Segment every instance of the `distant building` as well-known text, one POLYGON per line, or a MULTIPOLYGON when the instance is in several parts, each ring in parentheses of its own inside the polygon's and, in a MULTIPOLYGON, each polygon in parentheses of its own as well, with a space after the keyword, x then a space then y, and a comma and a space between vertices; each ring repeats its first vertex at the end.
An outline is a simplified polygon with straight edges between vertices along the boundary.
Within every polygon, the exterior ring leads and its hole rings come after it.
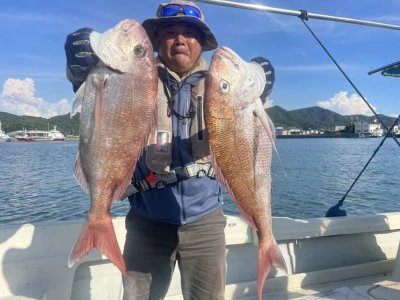
POLYGON ((383 131, 381 128, 381 124, 376 120, 372 121, 374 122, 369 122, 364 120, 360 120, 360 121, 354 123, 355 129, 355 133, 362 134, 367 134, 382 135, 383 131))
POLYGON ((341 132, 339 131, 345 130, 346 126, 335 126, 335 127, 334 131, 337 132, 341 132))
POLYGON ((289 127, 290 135, 300 135, 302 132, 302 130, 297 128, 291 127, 290 129, 289 127))
MULTIPOLYGON (((397 125, 393 126, 393 125, 394 124, 391 124, 387 126, 388 129, 392 128, 393 127, 392 132, 397 135, 398 134, 400 134, 400 131, 398 125, 397 125)), ((383 134, 386 134, 387 132, 387 130, 385 129, 383 129, 383 134)))
POLYGON ((276 130, 276 134, 279 135, 291 135, 290 131, 291 130, 283 127, 277 127, 275 128, 276 130))
POLYGON ((277 127, 275 128, 276 132, 276 135, 282 135, 286 136, 293 135, 310 135, 323 134, 323 132, 320 132, 317 130, 310 129, 304 130, 293 127, 288 128, 286 127, 277 127))

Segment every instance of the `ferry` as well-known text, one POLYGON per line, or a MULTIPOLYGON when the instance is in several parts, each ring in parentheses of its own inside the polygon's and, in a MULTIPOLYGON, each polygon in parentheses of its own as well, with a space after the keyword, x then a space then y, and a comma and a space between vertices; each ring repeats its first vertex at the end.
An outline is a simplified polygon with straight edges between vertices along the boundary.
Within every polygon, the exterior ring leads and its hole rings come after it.
POLYGON ((17 141, 24 142, 45 141, 63 141, 65 140, 65 136, 58 130, 56 125, 52 130, 48 131, 34 130, 26 130, 14 132, 11 134, 13 135, 15 140, 17 141))
MULTIPOLYGON (((272 269, 263 288, 263 299, 275 300, 288 299, 309 300, 324 299, 400 299, 400 256, 399 252, 400 230, 400 213, 386 213, 373 215, 336 217, 332 218, 294 219, 282 217, 273 217, 273 231, 288 267, 288 275, 277 269, 272 269)), ((71 268, 67 266, 70 251, 78 236, 84 220, 28 224, 17 226, 2 226, 0 230, 0 299, 92 300, 121 299, 123 291, 121 272, 105 257, 94 249, 71 268)), ((238 216, 229 215, 225 229, 226 237, 227 270, 225 299, 257 299, 257 234, 238 216)), ((182 300, 179 269, 176 268, 165 300, 182 300)), ((120 248, 123 249, 125 236, 124 218, 119 217, 112 219, 120 248)))

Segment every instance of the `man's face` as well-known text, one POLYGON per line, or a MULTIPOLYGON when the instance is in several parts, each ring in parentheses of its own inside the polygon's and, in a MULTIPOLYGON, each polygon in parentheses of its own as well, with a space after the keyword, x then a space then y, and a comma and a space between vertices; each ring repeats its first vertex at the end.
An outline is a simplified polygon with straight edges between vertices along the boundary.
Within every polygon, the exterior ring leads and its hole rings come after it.
POLYGON ((202 52, 202 33, 188 23, 180 22, 172 23, 158 28, 158 43, 159 55, 168 68, 175 72, 181 77, 185 76, 191 69, 193 65, 202 52))

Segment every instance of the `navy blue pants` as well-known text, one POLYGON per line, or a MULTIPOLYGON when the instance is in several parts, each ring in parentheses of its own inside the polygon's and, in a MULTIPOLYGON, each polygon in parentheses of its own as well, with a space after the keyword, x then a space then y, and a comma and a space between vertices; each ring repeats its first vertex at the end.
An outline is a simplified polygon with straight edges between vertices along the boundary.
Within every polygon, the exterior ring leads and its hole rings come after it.
POLYGON ((226 247, 224 231, 226 220, 220 207, 218 209, 206 215, 191 223, 180 226, 162 222, 155 222, 141 216, 131 210, 126 219, 126 226, 127 232, 123 256, 127 269, 127 276, 123 277, 124 294, 122 299, 127 300, 148 299, 152 300, 164 298, 168 290, 174 269, 177 261, 181 276, 182 294, 185 299, 224 299, 226 268, 226 247))

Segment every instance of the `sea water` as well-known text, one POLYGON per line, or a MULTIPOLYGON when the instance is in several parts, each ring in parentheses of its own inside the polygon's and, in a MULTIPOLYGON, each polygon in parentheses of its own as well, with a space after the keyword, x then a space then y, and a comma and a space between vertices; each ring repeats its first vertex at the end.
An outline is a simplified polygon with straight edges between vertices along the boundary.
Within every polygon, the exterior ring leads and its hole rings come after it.
MULTIPOLYGON (((348 215, 356 215, 400 211, 400 185, 398 173, 400 166, 400 146, 391 138, 387 139, 366 168, 365 167, 381 142, 383 138, 362 138, 356 139, 334 138, 314 138, 294 139, 277 139, 276 143, 280 159, 274 153, 272 163, 272 215, 303 219, 307 218, 323 217, 330 206, 334 205, 348 193, 344 201, 344 207, 348 215), (350 188, 359 175, 357 182, 350 188)), ((66 141, 62 142, 36 142, 26 143, 22 142, 0 143, 0 224, 19 224, 52 221, 84 219, 90 207, 90 199, 78 184, 73 176, 74 166, 78 145, 77 141, 66 141)), ((129 209, 129 202, 125 200, 112 204, 111 213, 113 217, 126 215, 129 209)), ((224 209, 225 214, 239 215, 237 207, 225 192, 224 209)))

